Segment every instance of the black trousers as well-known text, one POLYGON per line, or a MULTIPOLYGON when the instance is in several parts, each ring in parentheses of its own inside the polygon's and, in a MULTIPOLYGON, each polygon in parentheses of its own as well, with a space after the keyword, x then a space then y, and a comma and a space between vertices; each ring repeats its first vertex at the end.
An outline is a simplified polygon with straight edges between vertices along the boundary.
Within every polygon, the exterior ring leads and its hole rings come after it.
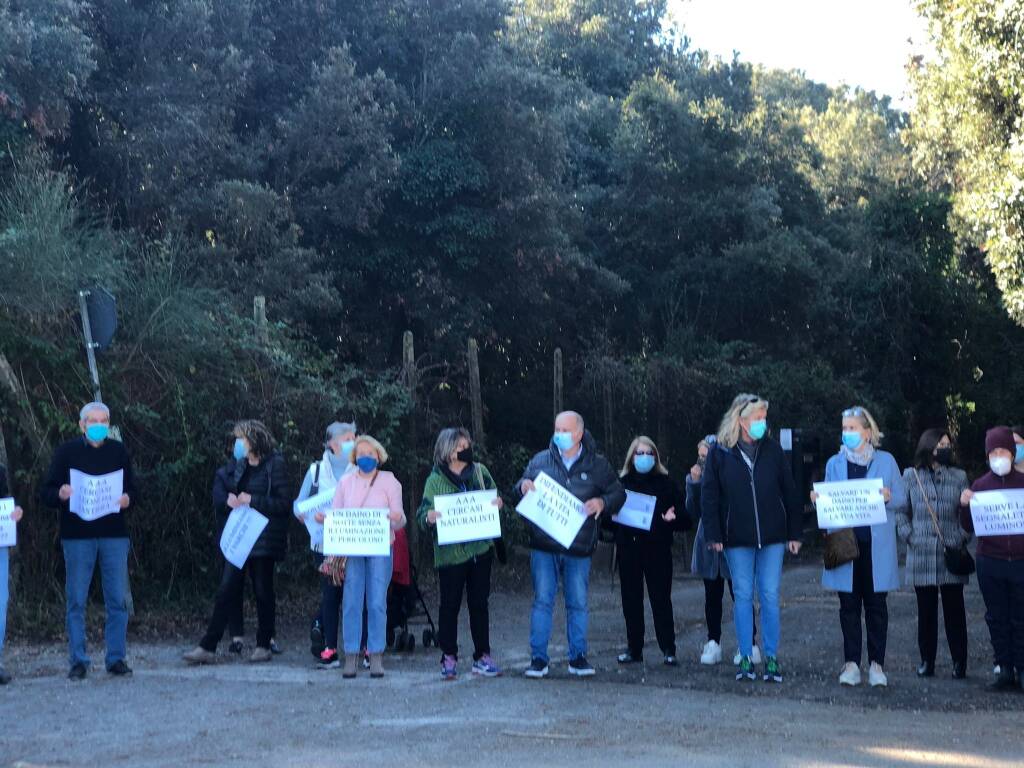
POLYGON ((472 638, 474 646, 474 661, 490 653, 489 632, 489 609, 490 579, 493 555, 489 552, 464 563, 438 568, 439 590, 438 644, 443 654, 458 657, 458 620, 464 592, 466 596, 472 638))
POLYGON ((870 542, 859 541, 860 555, 853 563, 853 577, 852 592, 839 592, 840 610, 840 621, 843 635, 845 661, 860 665, 862 658, 862 636, 861 613, 863 608, 867 637, 868 661, 884 665, 887 639, 888 619, 887 592, 874 592, 870 542))
MULTIPOLYGON (((273 558, 261 557, 250 557, 244 568, 250 573, 257 611, 257 623, 256 645, 261 648, 269 648, 271 639, 275 633, 275 622, 276 610, 274 588, 274 578, 275 562, 273 558)), ((237 568, 229 562, 225 562, 221 583, 217 590, 213 612, 208 625, 206 633, 200 642, 200 646, 209 651, 215 651, 227 627, 235 595, 239 593, 244 582, 244 571, 237 568)))
POLYGON ((988 625, 996 663, 1004 668, 1016 667, 1019 672, 1024 672, 1024 560, 1008 561, 980 555, 976 558, 978 581, 986 607, 986 621, 988 625))
POLYGON ((645 640, 644 589, 645 581, 653 615, 656 638, 663 654, 675 656, 676 652, 673 609, 671 601, 672 571, 672 553, 669 547, 636 542, 620 543, 617 551, 623 614, 625 619, 628 649, 633 656, 639 658, 642 654, 645 640))
MULTIPOLYGON (((340 620, 340 612, 343 594, 343 586, 335 585, 331 578, 319 573, 321 592, 320 608, 316 618, 320 620, 326 648, 337 651, 338 647, 340 620)), ((318 569, 325 559, 323 554, 314 551, 314 560, 318 569)))
MULTIPOLYGON (((244 637, 244 631, 243 609, 244 601, 244 580, 238 582, 237 588, 231 597, 231 601, 227 609, 228 625, 228 629, 232 637, 244 637)), ((227 562, 219 548, 217 550, 223 573, 223 567, 227 562)), ((220 537, 218 534, 218 542, 220 537)))
MULTIPOLYGON (((721 645, 724 591, 727 584, 730 593, 730 597, 734 599, 732 582, 720 576, 716 579, 704 579, 705 597, 705 616, 708 629, 708 640, 712 640, 721 645)), ((753 639, 756 644, 756 619, 753 623, 753 639)))
POLYGON ((938 586, 927 586, 915 587, 918 610, 918 641, 921 660, 932 664, 936 661, 938 638, 938 603, 941 595, 943 617, 947 642, 953 662, 966 665, 967 659, 967 625, 964 598, 964 589, 962 584, 949 584, 938 586))

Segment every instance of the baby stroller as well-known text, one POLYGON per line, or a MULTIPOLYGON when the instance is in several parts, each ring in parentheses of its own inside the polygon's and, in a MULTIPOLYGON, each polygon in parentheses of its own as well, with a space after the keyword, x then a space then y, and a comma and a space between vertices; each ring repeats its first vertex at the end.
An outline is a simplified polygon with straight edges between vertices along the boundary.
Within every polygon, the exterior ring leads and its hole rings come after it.
POLYGON ((397 652, 414 652, 417 637, 409 630, 409 620, 423 618, 428 626, 422 630, 421 640, 423 647, 436 646, 436 628, 419 587, 415 567, 412 565, 406 532, 402 529, 397 531, 393 549, 393 570, 391 583, 388 590, 387 611, 387 631, 386 640, 388 648, 397 652))

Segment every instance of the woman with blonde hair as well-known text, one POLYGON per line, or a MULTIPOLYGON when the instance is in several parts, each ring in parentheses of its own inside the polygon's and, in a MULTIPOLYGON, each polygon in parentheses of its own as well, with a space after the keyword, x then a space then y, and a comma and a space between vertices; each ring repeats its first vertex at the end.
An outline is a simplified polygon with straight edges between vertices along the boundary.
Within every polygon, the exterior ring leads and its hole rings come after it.
POLYGON ((779 611, 779 586, 785 550, 797 555, 801 546, 801 508, 792 474, 781 445, 767 434, 768 402, 756 395, 740 394, 734 400, 722 420, 716 443, 709 452, 705 467, 701 498, 702 514, 701 520, 708 548, 725 553, 734 587, 734 621, 741 657, 736 679, 740 681, 756 679, 751 658, 753 639, 753 592, 756 584, 760 599, 764 653, 763 680, 780 683, 783 678, 777 657, 780 630, 779 611))
POLYGON ((689 527, 689 519, 684 513, 685 499, 679 486, 671 477, 662 463, 658 449, 650 437, 638 436, 631 443, 619 476, 627 495, 627 501, 616 522, 611 522, 615 529, 623 613, 626 625, 627 650, 618 656, 618 663, 625 664, 642 661, 645 635, 644 614, 644 581, 647 586, 658 644, 664 656, 664 664, 677 666, 673 610, 671 600, 672 566, 672 535, 674 530, 684 530, 689 527), (622 512, 644 505, 652 513, 649 521, 645 518, 639 521, 630 515, 628 525, 622 512))
MULTIPOLYGON (((367 614, 367 651, 370 657, 370 673, 373 678, 383 677, 382 657, 386 642, 387 613, 386 608, 387 591, 392 577, 392 555, 380 556, 349 556, 345 568, 345 583, 342 600, 342 639, 345 657, 342 677, 350 679, 355 677, 363 629, 363 608, 365 599, 367 614)), ((388 453, 377 440, 367 434, 356 437, 351 456, 358 471, 343 476, 336 488, 332 508, 368 508, 387 509, 391 530, 391 543, 394 544, 396 531, 404 528, 406 521, 402 500, 402 486, 392 472, 379 469, 388 459, 388 453)), ((322 513, 318 513, 316 519, 322 523, 322 513)))
MULTIPOLYGON (((887 591, 899 589, 896 522, 906 503, 906 493, 899 467, 891 454, 880 449, 882 434, 872 414, 862 406, 855 406, 842 411, 842 432, 840 450, 826 464, 825 483, 862 479, 882 479, 881 493, 886 503, 886 520, 881 524, 855 527, 859 555, 855 560, 823 571, 822 581, 823 587, 838 591, 840 606, 840 620, 844 642, 845 663, 839 677, 840 685, 856 686, 861 682, 861 665, 862 642, 861 617, 862 609, 867 633, 870 686, 887 686, 887 676, 883 670, 888 626, 887 591)), ((816 501, 817 496, 812 491, 811 500, 816 501)))

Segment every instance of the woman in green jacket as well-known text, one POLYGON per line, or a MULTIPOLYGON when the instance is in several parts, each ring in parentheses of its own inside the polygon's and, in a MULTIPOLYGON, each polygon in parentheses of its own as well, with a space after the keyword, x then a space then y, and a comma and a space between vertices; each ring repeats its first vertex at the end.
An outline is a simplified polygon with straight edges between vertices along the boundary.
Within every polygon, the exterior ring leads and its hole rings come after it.
MULTIPOLYGON (((474 460, 471 436, 464 428, 446 428, 440 432, 435 445, 433 469, 427 479, 416 517, 422 531, 433 532, 435 565, 439 579, 439 622, 438 643, 442 652, 441 675, 443 680, 453 680, 457 677, 458 619, 464 591, 467 599, 474 652, 473 674, 488 677, 495 677, 502 674, 490 656, 488 606, 491 568, 495 552, 493 539, 441 545, 437 544, 436 523, 441 516, 435 508, 435 497, 443 495, 495 489, 496 485, 487 468, 474 460)), ((500 509, 504 503, 499 495, 493 503, 500 509)))

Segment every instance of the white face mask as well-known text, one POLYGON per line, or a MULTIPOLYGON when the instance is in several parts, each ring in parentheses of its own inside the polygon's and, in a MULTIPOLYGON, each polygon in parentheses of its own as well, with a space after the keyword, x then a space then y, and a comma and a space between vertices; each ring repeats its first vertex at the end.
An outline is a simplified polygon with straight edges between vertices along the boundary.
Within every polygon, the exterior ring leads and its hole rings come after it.
POLYGON ((1001 477, 1008 475, 1011 471, 1012 465, 1011 458, 1000 456, 998 457, 989 457, 989 466, 994 474, 1001 477))

